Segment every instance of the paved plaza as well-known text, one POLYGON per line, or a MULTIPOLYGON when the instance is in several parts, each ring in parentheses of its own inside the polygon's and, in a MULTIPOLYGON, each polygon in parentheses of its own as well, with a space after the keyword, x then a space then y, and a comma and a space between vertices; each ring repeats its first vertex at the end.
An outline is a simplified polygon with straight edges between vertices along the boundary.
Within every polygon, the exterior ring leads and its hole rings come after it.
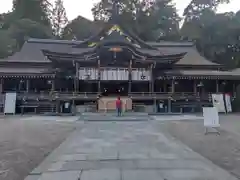
POLYGON ((25 180, 113 180, 192 180, 237 180, 227 172, 221 169, 208 160, 193 151, 189 148, 168 135, 164 135, 159 129, 160 122, 155 120, 147 121, 129 121, 122 122, 118 121, 112 122, 96 122, 86 121, 74 132, 49 156, 35 169, 31 173, 25 180))

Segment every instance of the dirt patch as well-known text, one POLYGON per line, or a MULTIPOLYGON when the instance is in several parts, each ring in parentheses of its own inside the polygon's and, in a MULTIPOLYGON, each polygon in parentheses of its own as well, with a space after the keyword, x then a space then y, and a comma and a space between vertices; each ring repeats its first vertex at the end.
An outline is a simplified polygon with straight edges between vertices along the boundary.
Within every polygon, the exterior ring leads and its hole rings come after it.
POLYGON ((9 119, 0 119, 0 180, 22 180, 52 151, 61 144, 69 134, 71 132, 75 129, 74 123, 64 123, 45 121, 23 121, 13 120, 9 119))
MULTIPOLYGON (((221 135, 214 134, 204 135, 205 130, 203 126, 203 122, 199 121, 180 121, 176 122, 163 122, 160 127, 163 132, 168 133, 188 146, 192 149, 206 158, 210 160, 217 165, 226 170, 232 174, 236 177, 240 179, 240 136, 227 129, 226 130, 223 126, 220 130, 221 135)), ((225 122, 224 125, 229 123, 225 122)), ((232 123, 233 121, 228 122, 232 123)), ((233 126, 235 125, 230 125, 233 126)))

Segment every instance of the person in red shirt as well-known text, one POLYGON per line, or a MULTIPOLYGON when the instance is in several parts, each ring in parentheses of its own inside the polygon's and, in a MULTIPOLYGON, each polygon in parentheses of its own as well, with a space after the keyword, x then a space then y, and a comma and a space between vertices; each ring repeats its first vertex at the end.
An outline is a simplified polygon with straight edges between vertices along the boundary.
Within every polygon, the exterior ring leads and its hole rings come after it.
POLYGON ((122 102, 120 97, 118 97, 118 99, 116 101, 116 105, 117 115, 120 116, 121 116, 122 112, 122 102))

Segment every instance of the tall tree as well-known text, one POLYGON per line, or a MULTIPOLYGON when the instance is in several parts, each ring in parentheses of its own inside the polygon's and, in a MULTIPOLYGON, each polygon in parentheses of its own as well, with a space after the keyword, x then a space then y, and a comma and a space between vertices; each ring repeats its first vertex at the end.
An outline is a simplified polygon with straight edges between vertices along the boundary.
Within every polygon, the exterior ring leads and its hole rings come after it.
POLYGON ((144 40, 157 40, 162 37, 171 34, 171 36, 178 31, 178 23, 180 19, 172 2, 172 0, 117 0, 117 6, 114 10, 114 3, 116 3, 116 0, 102 0, 96 4, 92 10, 95 19, 107 21, 112 19, 115 11, 117 9, 118 13, 118 21, 124 23, 124 25, 134 32, 144 40))
POLYGON ((4 58, 13 53, 16 46, 15 46, 16 44, 14 39, 10 38, 10 37, 7 30, 0 30, 0 43, 1 41, 0 46, 0 58, 4 58))
POLYGON ((72 39, 82 40, 86 39, 93 35, 94 34, 96 34, 99 29, 98 24, 97 22, 93 22, 83 17, 79 16, 78 17, 67 24, 63 31, 62 36, 63 39, 74 40, 72 39))
POLYGON ((64 28, 67 24, 68 23, 68 19, 67 19, 65 7, 64 8, 63 1, 61 0, 56 0, 55 3, 53 11, 52 18, 53 30, 56 37, 61 38, 64 28))
POLYGON ((47 0, 13 0, 13 12, 16 19, 29 19, 36 22, 40 23, 46 26, 51 26, 50 18, 51 14, 51 3, 47 0))
POLYGON ((239 56, 240 58, 239 49, 239 42, 240 22, 237 17, 238 17, 238 13, 236 14, 229 12, 220 14, 216 13, 217 6, 221 3, 225 3, 230 1, 224 0, 198 0, 200 1, 193 0, 185 10, 185 20, 181 32, 182 36, 188 39, 196 41, 197 47, 206 57, 219 63, 224 64, 230 67, 236 67, 239 63, 239 56))
POLYGON ((14 22, 8 30, 11 37, 17 41, 17 45, 18 49, 22 47, 23 43, 29 38, 38 38, 42 39, 51 38, 52 36, 52 32, 50 28, 39 23, 31 20, 29 19, 21 19, 19 20, 14 22))
POLYGON ((186 19, 184 20, 190 20, 196 18, 198 18, 201 14, 202 11, 208 9, 214 11, 216 11, 218 6, 221 4, 226 3, 228 3, 232 0, 191 0, 191 1, 187 7, 186 7, 184 11, 184 15, 186 19))

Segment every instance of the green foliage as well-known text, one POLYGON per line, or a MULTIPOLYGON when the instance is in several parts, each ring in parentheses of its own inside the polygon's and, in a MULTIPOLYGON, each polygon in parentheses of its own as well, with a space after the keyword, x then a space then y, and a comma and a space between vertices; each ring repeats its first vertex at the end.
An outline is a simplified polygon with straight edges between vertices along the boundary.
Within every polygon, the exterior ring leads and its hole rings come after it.
POLYGON ((169 37, 178 37, 178 30, 180 18, 177 13, 176 9, 171 0, 122 0, 118 0, 117 5, 117 9, 114 5, 115 0, 102 0, 96 4, 92 10, 95 19, 103 21, 112 20, 112 19, 121 23, 134 32, 141 38, 144 40, 152 40, 152 41, 161 39, 169 37), (117 17, 113 16, 117 13, 119 14, 117 17))
POLYGON ((65 26, 67 25, 68 21, 66 14, 66 11, 62 0, 56 0, 55 3, 55 5, 53 11, 52 18, 52 22, 54 34, 57 38, 61 38, 62 34, 63 31, 65 26))
POLYGON ((16 39, 18 47, 20 48, 27 39, 31 37, 32 38, 38 38, 42 39, 51 38, 52 36, 52 30, 47 27, 41 24, 36 22, 29 19, 21 19, 17 21, 16 21, 10 26, 9 31, 11 37, 15 39, 16 39))
POLYGON ((50 4, 48 0, 13 0, 13 8, 14 18, 17 19, 29 19, 36 22, 40 23, 46 26, 51 26, 50 20, 51 12, 51 2, 50 4))
POLYGON ((239 13, 235 13, 229 12, 220 14, 216 13, 217 6, 221 3, 226 3, 230 1, 225 0, 219 1, 221 0, 198 0, 200 1, 193 0, 190 4, 185 10, 185 20, 181 32, 183 39, 193 40, 197 42, 197 47, 204 55, 210 59, 219 63, 227 65, 229 67, 233 68, 240 65, 240 48, 239 40, 240 34, 240 18, 239 13))
POLYGON ((96 33, 100 30, 98 26, 98 24, 96 21, 95 23, 80 16, 78 17, 72 21, 64 28, 62 36, 63 39, 71 40, 75 39, 79 40, 83 40, 88 38, 92 35, 96 33))
POLYGON ((10 38, 10 37, 7 31, 5 30, 0 30, 0 43, 1 41, 0 46, 0 58, 2 58, 7 57, 7 56, 12 54, 16 44, 14 39, 10 38))
POLYGON ((197 19, 199 19, 198 18, 204 10, 208 9, 209 10, 216 11, 217 7, 221 4, 225 3, 229 3, 231 1, 229 0, 191 0, 191 1, 187 7, 186 7, 184 11, 184 15, 186 19, 186 20, 197 19))

